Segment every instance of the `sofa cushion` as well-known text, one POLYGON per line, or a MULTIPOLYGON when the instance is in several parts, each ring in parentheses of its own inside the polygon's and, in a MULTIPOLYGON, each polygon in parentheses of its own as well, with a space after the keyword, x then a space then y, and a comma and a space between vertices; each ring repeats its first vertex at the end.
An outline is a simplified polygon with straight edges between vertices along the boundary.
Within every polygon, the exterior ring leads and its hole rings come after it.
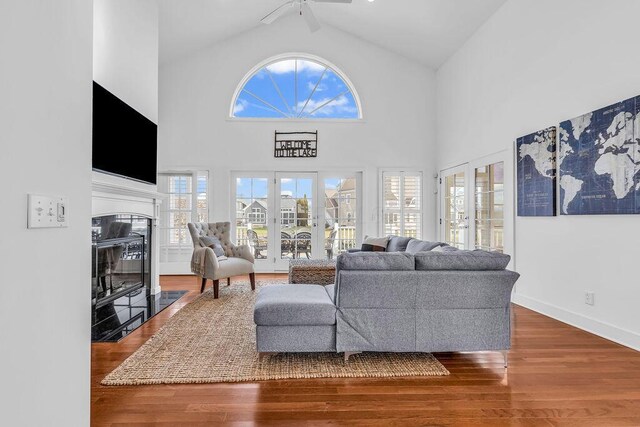
POLYGON ((451 246, 443 242, 441 246, 436 246, 429 251, 434 252, 451 252, 457 251, 461 250, 453 246, 451 246))
POLYGON ((428 251, 440 246, 444 245, 444 243, 439 242, 425 241, 416 239, 412 239, 406 247, 406 252, 414 255, 419 252, 428 251))
POLYGON ((286 284, 288 285, 274 285, 261 288, 257 296, 254 311, 254 321, 257 325, 266 326, 328 325, 334 325, 336 320, 336 309, 324 286, 317 285, 286 284))
POLYGON ((389 239, 388 237, 373 237, 365 236, 361 249, 361 251, 374 252, 382 252, 386 251, 389 239))
POLYGON ((344 253, 339 255, 337 259, 337 270, 381 270, 410 271, 415 270, 415 261, 413 255, 402 252, 361 252, 359 253, 344 253))
POLYGON ((393 236, 389 236, 389 240, 386 249, 387 252, 405 252, 407 248, 409 242, 416 239, 408 237, 397 236, 391 235, 393 236))
POLYGON ((510 256, 502 253, 479 250, 470 251, 464 250, 457 251, 427 252, 421 252, 415 255, 416 270, 503 270, 506 268, 510 260, 510 256))
POLYGON ((326 285, 325 288, 326 291, 329 296, 334 304, 335 304, 335 284, 329 284, 331 285, 326 285))

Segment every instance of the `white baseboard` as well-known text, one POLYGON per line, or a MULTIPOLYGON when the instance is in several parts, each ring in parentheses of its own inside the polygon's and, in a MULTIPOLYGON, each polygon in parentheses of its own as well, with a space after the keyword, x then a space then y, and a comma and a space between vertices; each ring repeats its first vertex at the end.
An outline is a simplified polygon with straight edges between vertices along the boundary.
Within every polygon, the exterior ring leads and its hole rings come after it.
POLYGON ((512 302, 557 320, 599 336, 627 347, 640 351, 640 334, 597 320, 588 317, 536 299, 521 295, 513 294, 512 298, 512 302))

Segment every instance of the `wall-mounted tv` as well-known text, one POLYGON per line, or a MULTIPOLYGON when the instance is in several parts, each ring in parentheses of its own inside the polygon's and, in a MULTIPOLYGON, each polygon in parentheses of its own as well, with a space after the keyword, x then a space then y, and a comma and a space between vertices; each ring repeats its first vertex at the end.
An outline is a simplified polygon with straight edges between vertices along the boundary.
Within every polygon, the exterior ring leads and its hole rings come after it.
POLYGON ((94 170, 156 185, 157 177, 157 125, 97 83, 93 81, 93 119, 92 166, 94 170))

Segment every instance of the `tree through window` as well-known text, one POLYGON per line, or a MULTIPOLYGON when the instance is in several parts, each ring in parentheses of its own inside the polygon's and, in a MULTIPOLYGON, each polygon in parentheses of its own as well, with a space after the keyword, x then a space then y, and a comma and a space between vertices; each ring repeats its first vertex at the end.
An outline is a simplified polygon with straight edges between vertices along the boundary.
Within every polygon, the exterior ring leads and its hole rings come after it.
POLYGON ((361 115, 358 98, 352 86, 344 75, 333 67, 317 59, 298 57, 291 57, 270 62, 260 67, 243 81, 235 97, 232 110, 232 117, 241 118, 310 119, 360 119, 361 115))

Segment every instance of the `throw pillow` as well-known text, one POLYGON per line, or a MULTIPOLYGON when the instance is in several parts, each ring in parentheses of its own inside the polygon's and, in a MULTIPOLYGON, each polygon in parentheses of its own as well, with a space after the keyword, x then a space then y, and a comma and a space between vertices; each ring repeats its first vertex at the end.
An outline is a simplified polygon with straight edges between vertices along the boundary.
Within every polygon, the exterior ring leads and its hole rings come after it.
POLYGON ((382 252, 386 251, 386 248, 390 237, 371 237, 365 236, 361 249, 364 252, 371 252, 369 251, 378 252, 382 252))
POLYGON ((386 250, 388 252, 405 252, 408 244, 411 240, 415 240, 413 238, 393 235, 390 235, 386 250))
POLYGON ((199 239, 202 245, 212 248, 216 256, 216 257, 220 257, 225 256, 225 252, 219 239, 215 237, 208 236, 204 236, 199 239))
POLYGON ((412 240, 407 244, 406 252, 414 255, 419 252, 429 251, 444 244, 440 242, 426 241, 415 239, 412 240))

